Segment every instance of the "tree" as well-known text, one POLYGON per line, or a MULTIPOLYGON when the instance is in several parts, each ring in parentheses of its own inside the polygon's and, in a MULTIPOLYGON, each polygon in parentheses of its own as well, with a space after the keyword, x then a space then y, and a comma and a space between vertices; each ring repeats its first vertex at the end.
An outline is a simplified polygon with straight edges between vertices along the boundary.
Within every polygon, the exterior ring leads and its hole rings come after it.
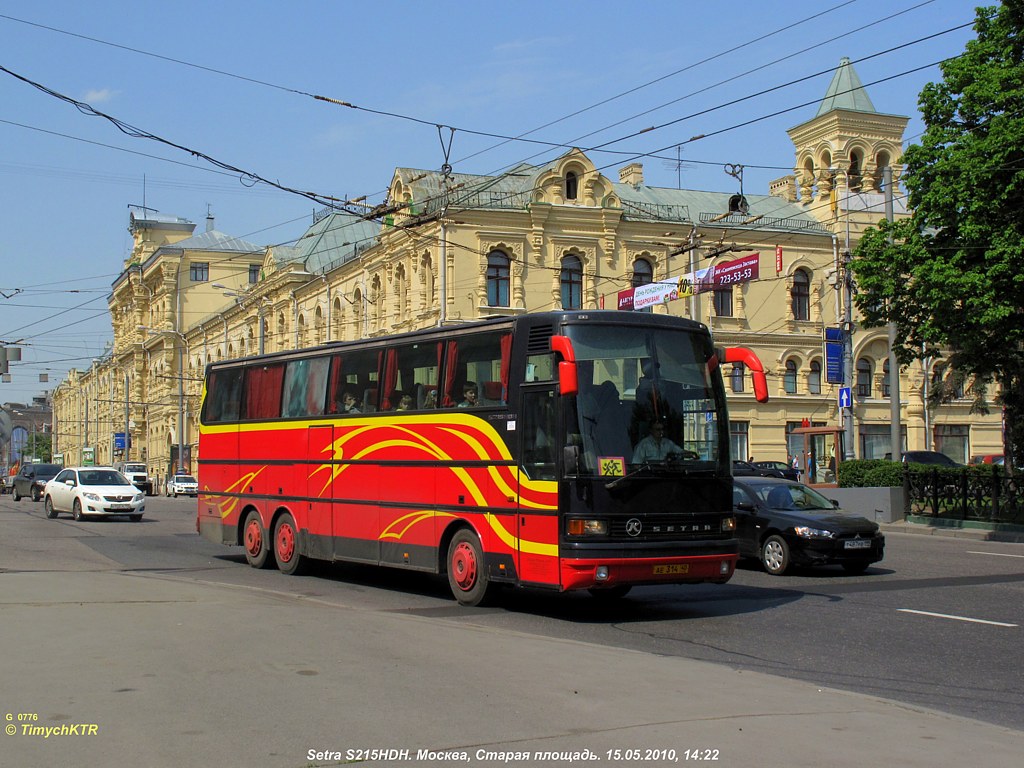
POLYGON ((926 129, 920 143, 906 149, 904 176, 911 216, 893 224, 884 223, 865 232, 851 262, 859 290, 856 300, 867 327, 895 323, 899 358, 905 363, 946 349, 949 369, 973 378, 976 410, 985 410, 987 387, 994 382, 1000 387, 996 402, 1004 408, 1004 447, 1013 467, 1024 465, 1024 196, 1024 1, 1006 0, 1001 6, 977 9, 976 38, 968 43, 963 54, 942 64, 943 82, 927 84, 918 98, 926 129))

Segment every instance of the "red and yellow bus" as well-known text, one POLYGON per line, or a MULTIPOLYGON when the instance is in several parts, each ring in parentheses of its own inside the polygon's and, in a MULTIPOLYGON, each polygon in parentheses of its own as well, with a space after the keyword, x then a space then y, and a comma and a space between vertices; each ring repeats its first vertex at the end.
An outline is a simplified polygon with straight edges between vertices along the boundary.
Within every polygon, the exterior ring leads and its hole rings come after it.
POLYGON ((209 364, 206 374, 198 453, 200 491, 197 528, 204 537, 228 545, 242 545, 250 565, 295 573, 308 559, 368 563, 446 575, 453 593, 461 604, 479 604, 495 585, 590 591, 597 596, 622 596, 632 585, 729 581, 736 562, 727 409, 720 365, 733 360, 760 364, 744 350, 715 350, 706 326, 670 316, 614 311, 536 313, 209 364))

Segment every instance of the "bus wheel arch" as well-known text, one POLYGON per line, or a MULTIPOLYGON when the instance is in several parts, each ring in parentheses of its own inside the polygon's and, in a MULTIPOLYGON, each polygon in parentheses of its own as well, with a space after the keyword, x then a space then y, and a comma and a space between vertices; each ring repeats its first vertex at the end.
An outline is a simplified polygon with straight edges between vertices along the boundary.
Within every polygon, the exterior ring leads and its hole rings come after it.
POLYGON ((250 506, 245 508, 240 516, 241 523, 238 533, 238 542, 245 550, 246 559, 250 566, 257 568, 267 568, 270 564, 271 541, 270 530, 263 523, 262 516, 257 508, 250 506))

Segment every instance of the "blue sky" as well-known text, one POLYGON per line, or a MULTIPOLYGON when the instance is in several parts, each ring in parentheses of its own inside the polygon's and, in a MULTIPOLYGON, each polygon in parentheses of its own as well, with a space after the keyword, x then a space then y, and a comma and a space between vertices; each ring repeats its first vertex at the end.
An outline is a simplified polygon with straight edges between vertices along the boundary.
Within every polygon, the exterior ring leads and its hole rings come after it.
MULTIPOLYGON (((827 0, 823 3, 575 2, 357 4, 332 2, 104 2, 5 0, 0 9, 0 66, 156 136, 294 189, 379 202, 395 167, 439 168, 446 158, 436 125, 455 127, 449 159, 457 172, 490 174, 521 161, 541 164, 566 150, 494 136, 517 137, 584 148, 613 180, 619 167, 637 159, 648 185, 722 191, 739 189, 725 164, 744 165, 744 192, 765 195, 769 181, 792 171, 793 148, 785 131, 813 117, 841 56, 850 57, 878 112, 910 116, 909 141, 922 131, 916 97, 925 83, 942 79, 934 62, 962 53, 971 27, 939 34, 974 20, 974 4, 955 0, 827 0), (361 108, 339 107, 302 94, 326 95, 361 108), (754 94, 798 80, 802 82, 759 96, 754 94)), ((221 231, 261 244, 288 243, 306 230, 316 203, 260 184, 253 186, 178 149, 123 134, 115 126, 0 71, 0 341, 23 346, 23 362, 12 365, 13 382, 0 384, 0 402, 24 402, 56 385, 71 367, 87 368, 111 337, 105 299, 129 252, 128 205, 143 205, 194 221, 201 232, 209 206, 221 231)))

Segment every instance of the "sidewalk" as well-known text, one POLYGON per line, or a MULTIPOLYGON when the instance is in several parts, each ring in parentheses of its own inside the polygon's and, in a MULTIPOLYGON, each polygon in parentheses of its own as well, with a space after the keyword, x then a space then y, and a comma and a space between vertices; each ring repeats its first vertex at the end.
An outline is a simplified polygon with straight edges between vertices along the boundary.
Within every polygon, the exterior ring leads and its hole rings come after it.
POLYGON ((948 523, 953 523, 957 521, 940 520, 933 523, 930 518, 914 517, 910 519, 891 523, 879 523, 884 533, 904 533, 968 539, 983 541, 994 541, 1010 543, 1024 543, 1024 531, 1014 530, 992 530, 982 527, 961 527, 948 523))
POLYGON ((475 624, 472 610, 446 611, 437 617, 369 611, 321 599, 151 574, 99 571, 10 571, 0 572, 0 670, 7 735, 0 737, 2 763, 23 768, 299 767, 364 761, 366 765, 556 766, 583 763, 613 767, 684 764, 700 759, 725 768, 791 766, 854 768, 870 765, 1018 767, 1024 750, 1024 733, 886 700, 714 664, 494 629, 475 624), (96 726, 91 732, 72 731, 73 725, 96 726))

